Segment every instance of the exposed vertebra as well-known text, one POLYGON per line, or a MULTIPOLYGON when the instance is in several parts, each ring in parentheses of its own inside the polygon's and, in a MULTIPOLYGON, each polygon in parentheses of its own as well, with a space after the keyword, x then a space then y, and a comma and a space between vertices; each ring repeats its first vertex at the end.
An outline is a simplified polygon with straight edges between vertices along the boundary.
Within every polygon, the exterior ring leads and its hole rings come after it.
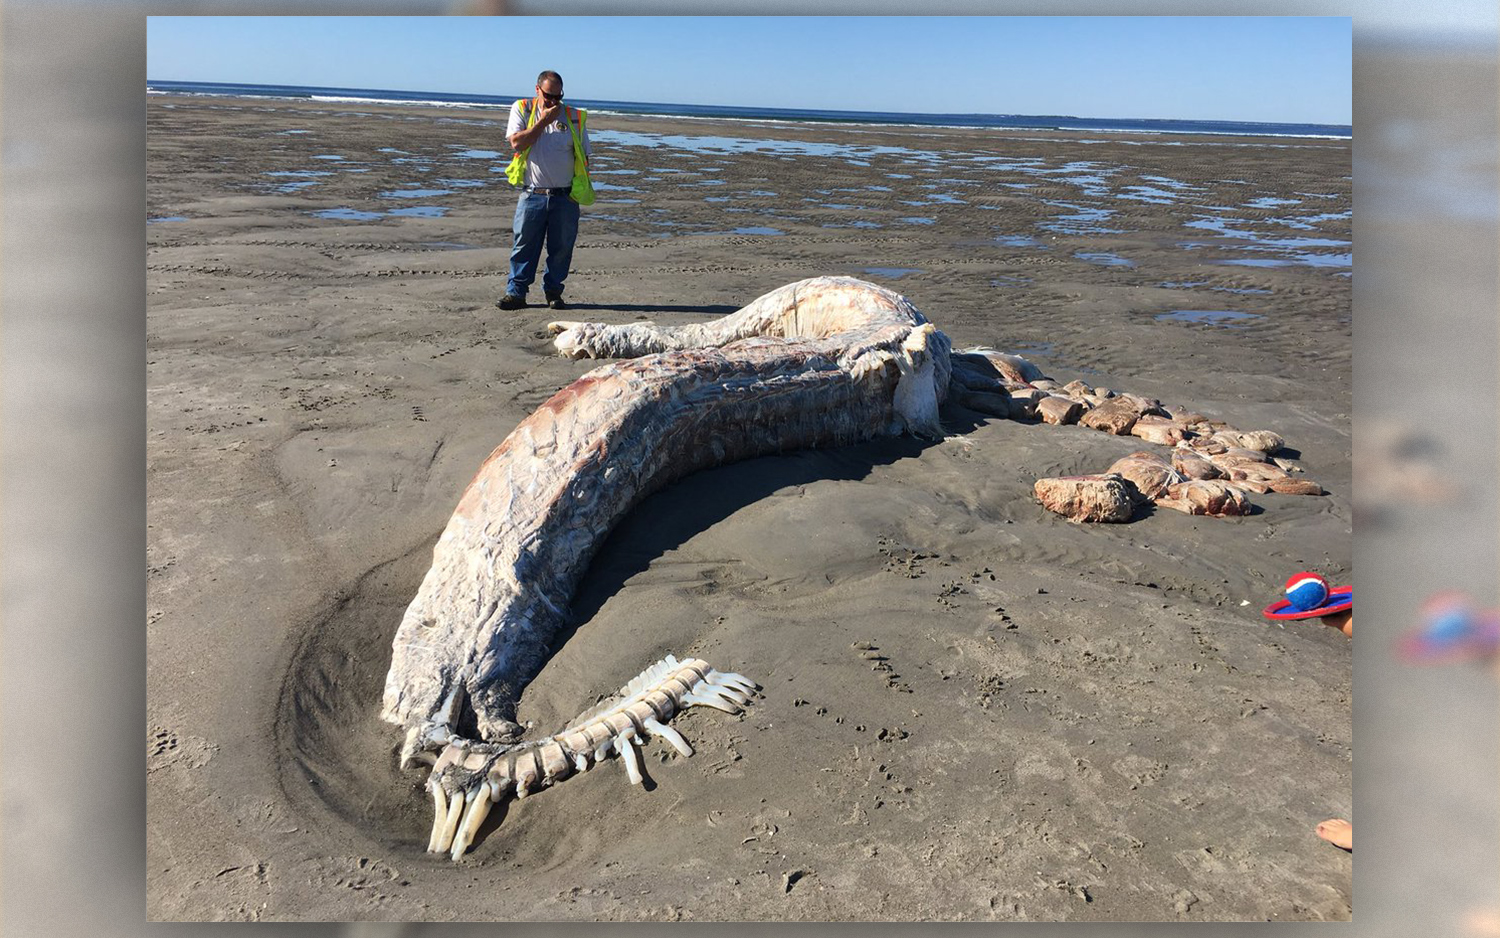
POLYGON ((511 793, 520 798, 579 772, 585 772, 610 755, 620 755, 632 785, 643 782, 636 747, 644 742, 643 734, 663 738, 685 757, 694 753, 689 743, 666 722, 688 706, 701 705, 736 713, 748 703, 758 686, 739 674, 718 672, 699 659, 681 661, 669 655, 621 688, 617 695, 576 718, 567 728, 547 738, 511 744, 454 739, 444 746, 433 759, 433 767, 426 786, 434 800, 434 820, 427 848, 429 852, 449 852, 455 861, 469 848, 491 805, 511 793))

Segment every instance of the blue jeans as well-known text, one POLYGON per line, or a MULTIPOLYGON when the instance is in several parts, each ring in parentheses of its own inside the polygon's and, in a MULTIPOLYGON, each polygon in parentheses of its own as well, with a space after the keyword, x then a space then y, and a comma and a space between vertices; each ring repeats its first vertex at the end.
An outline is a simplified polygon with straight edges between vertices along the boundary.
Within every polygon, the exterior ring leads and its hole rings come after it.
POLYGON ((513 222, 514 238, 507 293, 523 299, 535 278, 538 261, 545 241, 547 255, 543 281, 544 294, 551 295, 560 294, 569 270, 580 218, 580 206, 565 193, 551 195, 525 191, 519 198, 513 222))

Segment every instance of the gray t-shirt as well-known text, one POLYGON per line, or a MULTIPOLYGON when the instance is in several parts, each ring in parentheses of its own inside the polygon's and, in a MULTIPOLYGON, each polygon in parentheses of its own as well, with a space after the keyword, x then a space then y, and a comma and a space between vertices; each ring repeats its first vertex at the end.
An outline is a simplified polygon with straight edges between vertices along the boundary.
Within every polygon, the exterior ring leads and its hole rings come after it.
MULTIPOLYGON (((566 109, 554 122, 545 129, 529 151, 526 172, 526 184, 535 187, 566 187, 571 185, 573 174, 573 141, 572 134, 566 122, 573 119, 573 109, 566 109)), ((511 106, 506 133, 507 138, 526 129, 529 110, 535 104, 534 100, 516 102, 511 106)), ((585 118, 585 127, 580 135, 586 155, 591 154, 585 118)))

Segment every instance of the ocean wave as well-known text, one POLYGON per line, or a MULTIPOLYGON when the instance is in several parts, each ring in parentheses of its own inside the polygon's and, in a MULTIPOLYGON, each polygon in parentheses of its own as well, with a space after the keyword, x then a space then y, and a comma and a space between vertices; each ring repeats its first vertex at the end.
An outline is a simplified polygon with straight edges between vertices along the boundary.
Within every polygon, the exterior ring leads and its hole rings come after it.
POLYGON ((436 99, 407 99, 313 94, 309 96, 310 100, 328 103, 343 103, 381 105, 391 105, 454 108, 507 109, 511 107, 510 103, 493 103, 474 101, 448 101, 436 99))

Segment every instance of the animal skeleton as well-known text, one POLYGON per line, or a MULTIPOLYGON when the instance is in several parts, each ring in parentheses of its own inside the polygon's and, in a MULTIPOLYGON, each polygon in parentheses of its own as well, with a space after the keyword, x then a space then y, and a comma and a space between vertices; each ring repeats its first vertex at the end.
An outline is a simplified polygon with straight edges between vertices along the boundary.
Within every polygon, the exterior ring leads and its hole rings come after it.
POLYGON ((493 802, 514 792, 518 798, 617 754, 638 782, 635 745, 644 733, 663 737, 686 756, 692 749, 666 721, 689 705, 707 705, 737 713, 757 687, 741 675, 717 672, 702 661, 667 658, 641 673, 615 696, 545 740, 522 741, 514 710, 522 688, 540 671, 577 583, 599 544, 617 521, 646 495, 697 469, 769 453, 858 442, 886 433, 940 437, 938 410, 957 367, 980 389, 1004 387, 997 370, 1016 365, 1000 355, 983 378, 983 354, 966 364, 950 355, 950 341, 899 294, 853 278, 824 277, 785 285, 721 320, 673 328, 636 324, 553 323, 557 350, 570 357, 633 357, 589 371, 528 416, 485 460, 436 544, 433 563, 396 632, 381 717, 406 728, 401 765, 430 761, 435 817, 428 850, 464 854, 493 802), (457 728, 471 713, 478 738, 465 738, 457 728))
MULTIPOLYGON (((687 707, 700 704, 735 713, 748 704, 758 687, 742 675, 717 671, 701 660, 665 657, 555 735, 525 742, 513 715, 522 689, 541 670, 579 579, 610 528, 647 495, 695 470, 760 455, 819 446, 847 445, 888 433, 941 438, 937 408, 950 393, 964 406, 997 416, 1032 416, 1048 398, 1099 410, 1094 429, 1125 433, 1156 403, 1072 384, 1060 389, 1026 360, 983 348, 953 352, 949 340, 902 296, 856 278, 820 277, 789 284, 720 319, 677 327, 552 322, 558 352, 572 358, 624 357, 588 372, 537 408, 489 455, 464 493, 434 550, 433 563, 397 630, 381 716, 406 728, 401 763, 430 762, 429 788, 436 813, 427 850, 462 857, 494 802, 513 793, 518 799, 617 754, 634 784, 641 781, 636 747, 646 734, 664 738, 686 757, 693 749, 667 721, 687 707), (476 739, 460 735, 459 724, 472 715, 476 739)), ((1259 461, 1283 442, 1274 433, 1244 434, 1193 413, 1160 422, 1179 447, 1259 461)), ((1094 494, 1068 489, 1123 477, 1111 475, 1037 481, 1043 505, 1078 520, 1126 520, 1132 509, 1125 488, 1113 496, 1120 507, 1097 516, 1094 494)), ((1244 500, 1240 483, 1189 481, 1172 488, 1220 486, 1217 498, 1244 500)), ((1224 509, 1158 499, 1159 505, 1224 514, 1224 509)))

